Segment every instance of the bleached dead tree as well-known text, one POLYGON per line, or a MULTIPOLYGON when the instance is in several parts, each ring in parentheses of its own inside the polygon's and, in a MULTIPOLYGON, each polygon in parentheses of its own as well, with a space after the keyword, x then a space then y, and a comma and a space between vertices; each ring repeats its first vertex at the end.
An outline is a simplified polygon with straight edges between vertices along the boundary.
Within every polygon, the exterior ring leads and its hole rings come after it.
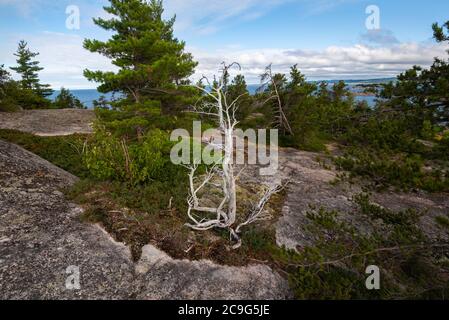
POLYGON ((195 230, 203 231, 218 228, 229 230, 231 239, 236 242, 235 249, 241 245, 240 235, 242 228, 257 221, 269 219, 270 215, 264 214, 264 208, 271 196, 279 192, 283 187, 279 185, 264 188, 266 189, 260 200, 245 217, 239 218, 237 210, 236 181, 235 169, 233 161, 234 143, 234 131, 238 122, 235 117, 239 100, 243 95, 232 101, 228 101, 225 88, 226 82, 225 78, 230 68, 240 66, 236 63, 229 65, 223 64, 220 77, 213 87, 205 76, 204 79, 211 91, 197 85, 197 89, 203 92, 210 102, 204 102, 198 106, 194 106, 194 112, 213 117, 217 119, 219 132, 223 135, 221 143, 207 142, 215 149, 219 149, 222 154, 220 160, 215 162, 201 178, 196 176, 199 164, 195 162, 190 166, 189 181, 190 187, 188 201, 188 216, 191 222, 187 226, 195 230), (222 191, 222 197, 220 203, 215 207, 202 206, 198 194, 209 185, 220 187, 222 191), (215 183, 214 178, 221 180, 219 184, 215 183))

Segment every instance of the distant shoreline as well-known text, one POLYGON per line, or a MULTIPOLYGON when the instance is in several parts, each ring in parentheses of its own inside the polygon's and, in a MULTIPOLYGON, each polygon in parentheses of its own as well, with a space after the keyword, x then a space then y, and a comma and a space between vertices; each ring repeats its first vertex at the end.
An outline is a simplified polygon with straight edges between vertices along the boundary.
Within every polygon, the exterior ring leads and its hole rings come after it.
MULTIPOLYGON (((386 83, 391 81, 395 81, 398 80, 395 77, 391 78, 382 78, 364 79, 360 79, 338 80, 329 80, 331 79, 323 80, 307 80, 307 82, 312 83, 317 83, 326 82, 331 84, 336 83, 343 81, 347 84, 353 85, 362 84, 375 84, 386 83)), ((65 88, 70 90, 71 91, 83 91, 96 90, 96 88, 65 88)), ((261 86, 261 84, 257 83, 253 83, 251 84, 247 84, 248 87, 256 88, 261 86)), ((60 92, 60 88, 52 88, 52 90, 60 92)))
MULTIPOLYGON (((362 84, 377 84, 390 82, 395 80, 395 78, 380 78, 378 79, 354 80, 318 80, 308 81, 311 83, 315 83, 326 82, 330 84, 338 83, 340 81, 344 81, 347 85, 351 91, 359 101, 367 101, 370 106, 374 105, 375 95, 355 90, 355 86, 362 84)), ((95 89, 68 89, 89 109, 93 109, 94 105, 93 104, 94 101, 100 99, 101 96, 105 96, 107 99, 111 99, 113 96, 111 93, 107 94, 103 94, 99 92, 95 89)), ((250 94, 255 94, 261 85, 259 84, 249 84, 248 87, 250 94)), ((56 98, 60 91, 58 88, 50 97, 52 100, 56 98)))

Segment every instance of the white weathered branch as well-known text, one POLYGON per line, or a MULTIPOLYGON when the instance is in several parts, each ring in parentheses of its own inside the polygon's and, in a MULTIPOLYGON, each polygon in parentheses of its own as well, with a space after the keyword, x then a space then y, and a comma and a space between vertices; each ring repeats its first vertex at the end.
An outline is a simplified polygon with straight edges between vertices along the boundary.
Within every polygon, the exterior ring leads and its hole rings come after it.
MULTIPOLYGON (((194 105, 193 112, 218 118, 218 128, 224 139, 223 143, 218 144, 208 141, 208 145, 222 151, 222 158, 215 163, 202 177, 202 182, 197 181, 195 176, 198 169, 198 163, 189 167, 189 196, 187 200, 189 207, 187 212, 190 222, 187 226, 194 230, 203 231, 215 228, 220 228, 229 230, 232 240, 237 241, 237 248, 241 242, 239 234, 244 226, 261 220, 268 219, 269 215, 264 214, 264 207, 272 195, 280 191, 283 187, 277 186, 268 187, 262 197, 249 214, 246 220, 235 227, 237 223, 237 209, 236 180, 240 173, 235 176, 233 160, 235 128, 238 123, 235 116, 239 101, 244 95, 238 97, 229 103, 226 95, 225 84, 229 68, 239 64, 234 63, 228 66, 224 64, 220 78, 216 86, 210 87, 210 91, 198 86, 196 87, 214 102, 205 102, 200 106, 194 105), (210 207, 202 206, 198 195, 208 184, 221 188, 221 200, 217 207, 210 207), (215 179, 219 179, 221 183, 211 182, 215 179), (199 214, 204 215, 199 218, 199 214)), ((206 77, 206 82, 211 84, 206 77)))

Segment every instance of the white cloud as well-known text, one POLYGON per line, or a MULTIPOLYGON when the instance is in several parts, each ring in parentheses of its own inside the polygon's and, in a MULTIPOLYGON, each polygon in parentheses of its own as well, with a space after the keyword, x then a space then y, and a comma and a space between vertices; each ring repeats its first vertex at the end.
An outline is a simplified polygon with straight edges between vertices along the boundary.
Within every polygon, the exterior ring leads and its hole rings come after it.
MULTIPOLYGON (((43 83, 49 83, 52 87, 57 89, 63 86, 67 88, 95 88, 96 85, 87 81, 83 75, 83 70, 86 69, 108 71, 116 70, 109 60, 97 54, 91 53, 83 48, 83 38, 76 35, 72 35, 61 33, 45 32, 35 36, 27 36, 26 38, 30 49, 34 52, 40 53, 36 59, 40 62, 40 66, 45 68, 40 73, 40 77, 43 83)), ((18 41, 21 37, 15 37, 2 44, 2 50, 0 53, 0 61, 4 61, 7 66, 11 66, 15 64, 15 57, 11 54, 16 51, 18 41)), ((13 76, 17 79, 17 74, 13 76)))
POLYGON ((386 46, 400 43, 400 42, 396 37, 392 31, 387 29, 381 29, 375 30, 377 29, 373 30, 369 30, 360 37, 363 43, 371 44, 376 45, 386 45, 386 46))
POLYGON ((201 34, 209 34, 214 33, 232 23, 239 21, 245 21, 258 19, 266 15, 274 8, 290 2, 301 3, 303 14, 308 15, 318 14, 332 9, 343 4, 361 1, 359 0, 225 0, 165 0, 164 4, 166 15, 171 16, 177 13, 177 21, 175 27, 177 31, 184 31, 188 30, 201 34))
MULTIPOLYGON (((448 46, 440 44, 429 45, 413 43, 406 43, 387 47, 371 47, 364 45, 356 45, 348 47, 333 46, 321 51, 312 51, 292 49, 269 49, 240 50, 231 47, 225 50, 210 52, 203 51, 197 48, 188 48, 194 55, 199 64, 194 78, 198 79, 203 75, 210 77, 218 71, 221 62, 239 62, 243 68, 242 72, 247 78, 248 83, 258 83, 259 76, 267 65, 272 63, 274 71, 286 73, 293 64, 297 64, 303 73, 307 75, 309 79, 356 79, 386 77, 394 76, 416 64, 426 66, 430 65, 436 56, 446 57, 448 46)), ((38 59, 44 68, 40 75, 43 82, 50 83, 55 89, 63 86, 70 88, 94 88, 95 84, 88 82, 83 76, 83 69, 102 70, 116 70, 107 59, 97 54, 90 53, 82 47, 82 38, 75 35, 71 35, 55 33, 46 33, 29 38, 29 46, 34 51, 40 52, 38 59)), ((9 41, 0 55, 0 59, 10 66, 14 64, 14 57, 4 52, 15 52, 16 41, 9 41)))
MULTIPOLYGON (((398 43, 391 32, 387 32, 365 35, 362 39, 370 42, 349 46, 331 46, 321 51, 301 50, 294 48, 263 48, 244 50, 237 44, 228 45, 217 51, 206 51, 200 48, 187 48, 199 63, 195 77, 197 79, 203 75, 210 76, 216 73, 222 61, 231 62, 235 61, 241 64, 248 83, 257 83, 260 75, 268 64, 272 63, 274 71, 287 73, 291 65, 296 64, 311 79, 343 79, 387 77, 394 76, 416 64, 426 66, 430 65, 436 56, 447 57, 446 51, 448 45, 429 43, 398 43), (369 46, 373 42, 377 46, 369 46)), ((78 35, 59 33, 41 33, 33 35, 11 35, 9 40, 2 40, 2 48, 0 52, 0 61, 11 67, 15 62, 12 53, 16 51, 17 43, 22 37, 28 40, 31 50, 40 52, 38 59, 45 69, 41 73, 42 82, 49 83, 55 88, 63 86, 70 88, 94 88, 95 84, 88 82, 83 76, 83 69, 102 70, 115 70, 110 61, 100 55, 90 53, 82 47, 83 39, 78 35)), ((264 15, 272 8, 288 1, 300 1, 317 11, 327 10, 332 7, 331 0, 320 0, 313 3, 312 0, 223 0, 165 0, 168 15, 179 12, 177 27, 204 33, 214 33, 225 23, 229 23, 241 19, 253 19, 264 15)), ((24 12, 37 3, 41 3, 50 0, 0 0, 0 5, 15 5, 23 8, 24 12)), ((338 0, 334 5, 357 0, 338 0)))
POLYGON ((165 0, 164 5, 167 16, 171 16, 177 13, 177 22, 175 28, 178 30, 192 30, 201 34, 207 34, 215 32, 231 19, 235 20, 236 18, 248 20, 259 18, 268 12, 271 8, 295 0, 229 0, 225 1, 221 0, 165 0))
MULTIPOLYGON (((238 45, 230 46, 218 51, 205 51, 199 48, 188 47, 187 51, 192 52, 199 65, 193 78, 197 79, 204 75, 211 77, 216 74, 222 62, 239 62, 242 67, 242 72, 246 77, 248 83, 258 83, 260 75, 268 64, 272 63, 275 72, 288 73, 290 66, 297 63, 301 70, 310 79, 358 79, 394 76, 416 64, 428 67, 432 62, 434 57, 447 57, 448 46, 443 44, 419 43, 403 43, 385 47, 372 47, 360 44, 352 46, 331 46, 321 51, 301 50, 296 49, 266 48, 247 50, 240 49, 238 45)), ((40 73, 41 78, 44 83, 50 83, 55 89, 63 86, 70 88, 96 88, 95 84, 87 81, 83 76, 83 69, 102 70, 116 70, 109 60, 97 54, 90 53, 82 47, 83 39, 79 36, 60 33, 47 33, 27 38, 31 50, 41 52, 37 59, 45 69, 40 73)), ((4 61, 8 67, 14 65, 14 56, 10 53, 15 52, 19 36, 3 43, 3 49, 0 53, 0 61, 4 61)))
POLYGON ((372 47, 360 44, 348 47, 332 46, 320 51, 307 51, 292 49, 275 49, 237 50, 207 52, 194 48, 190 48, 195 57, 200 63, 197 69, 196 80, 203 75, 210 77, 217 72, 221 62, 239 62, 242 67, 242 73, 246 76, 248 83, 258 83, 259 75, 263 73, 265 67, 272 62, 274 72, 288 73, 290 66, 297 64, 300 69, 310 79, 359 79, 389 77, 395 76, 414 65, 428 66, 432 64, 434 57, 447 57, 448 45, 438 44, 429 45, 413 43, 404 43, 385 47, 372 47))
MULTIPOLYGON (((302 11, 306 14, 317 14, 349 2, 356 2, 362 0, 225 0, 163 0, 166 17, 177 16, 175 27, 176 31, 185 31, 194 32, 202 35, 215 33, 228 26, 243 21, 249 21, 259 19, 269 14, 272 9, 288 3, 295 3, 303 5, 302 11)), ((37 0, 41 2, 47 0, 37 0)))

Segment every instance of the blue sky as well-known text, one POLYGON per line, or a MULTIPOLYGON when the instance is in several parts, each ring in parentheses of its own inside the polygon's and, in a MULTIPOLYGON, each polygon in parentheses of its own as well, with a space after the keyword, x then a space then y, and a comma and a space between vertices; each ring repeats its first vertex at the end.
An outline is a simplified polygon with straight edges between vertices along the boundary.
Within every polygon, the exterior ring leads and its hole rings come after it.
MULTIPOLYGON (((167 17, 177 13, 176 37, 186 41, 188 51, 192 52, 200 64, 195 77, 214 74, 222 61, 237 61, 241 63, 249 83, 257 83, 257 78, 267 64, 272 63, 275 71, 287 72, 290 65, 297 63, 309 79, 361 79, 393 76, 415 64, 430 65, 434 56, 446 56, 447 45, 437 45, 432 40, 431 23, 449 21, 449 0, 378 0, 372 1, 356 0, 165 0, 167 17), (368 30, 364 24, 368 16, 364 10, 370 5, 376 5, 380 11, 380 30, 368 30)), ((84 68, 114 70, 109 61, 98 55, 86 52, 82 47, 82 39, 87 38, 107 39, 108 34, 92 24, 92 17, 104 15, 102 8, 107 0, 0 0, 0 64, 14 65, 13 53, 19 40, 24 39, 29 42, 31 49, 41 53, 39 57, 44 69, 41 73, 41 79, 56 88, 63 86, 70 88, 92 88, 96 85, 87 81, 81 76, 84 68), (79 30, 67 30, 65 9, 69 5, 77 5, 80 10, 81 25, 79 30)))

